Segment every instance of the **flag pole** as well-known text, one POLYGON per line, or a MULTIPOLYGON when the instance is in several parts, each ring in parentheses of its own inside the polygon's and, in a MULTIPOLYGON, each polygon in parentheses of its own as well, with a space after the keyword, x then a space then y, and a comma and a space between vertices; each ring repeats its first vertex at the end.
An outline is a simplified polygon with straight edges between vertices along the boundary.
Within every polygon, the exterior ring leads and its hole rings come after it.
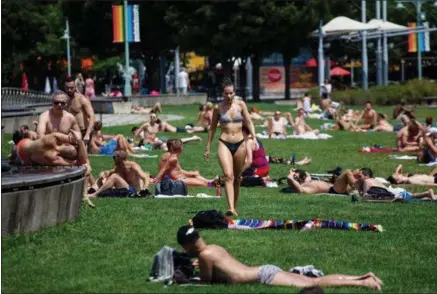
POLYGON ((130 81, 131 81, 131 77, 129 74, 129 50, 128 29, 128 9, 127 0, 123 0, 124 25, 123 23, 124 28, 124 33, 125 53, 125 72, 124 76, 125 80, 124 91, 124 95, 128 97, 132 95, 132 91, 130 81))

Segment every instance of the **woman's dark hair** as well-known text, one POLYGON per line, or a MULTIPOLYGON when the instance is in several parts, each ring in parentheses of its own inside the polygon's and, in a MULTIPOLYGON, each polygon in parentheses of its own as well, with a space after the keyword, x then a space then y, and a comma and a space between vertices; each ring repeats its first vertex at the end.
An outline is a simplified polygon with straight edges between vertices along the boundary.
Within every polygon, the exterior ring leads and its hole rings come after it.
POLYGON ((392 184, 397 184, 396 180, 395 179, 391 174, 387 179, 387 181, 391 183, 392 184))
POLYGON ((157 119, 156 123, 161 124, 161 120, 159 119, 157 119))
POLYGON ((224 88, 232 86, 232 87, 234 86, 232 81, 229 77, 225 77, 222 82, 222 86, 223 90, 224 88))
POLYGON ((305 179, 307 176, 306 171, 305 171, 301 169, 297 169, 295 170, 296 174, 295 178, 301 185, 305 180, 305 179))
POLYGON ((93 128, 95 132, 96 131, 100 131, 102 129, 103 125, 101 121, 96 121, 93 128))
POLYGON ((199 111, 203 111, 204 105, 205 104, 200 104, 199 107, 199 111))
POLYGON ((426 125, 432 125, 433 121, 433 118, 431 116, 427 116, 425 121, 426 125))
POLYGON ((15 131, 12 136, 12 140, 16 146, 23 138, 23 134, 19 131, 15 131))
POLYGON ((373 173, 371 169, 369 168, 364 168, 360 169, 360 170, 364 176, 368 176, 369 178, 373 178, 373 173))

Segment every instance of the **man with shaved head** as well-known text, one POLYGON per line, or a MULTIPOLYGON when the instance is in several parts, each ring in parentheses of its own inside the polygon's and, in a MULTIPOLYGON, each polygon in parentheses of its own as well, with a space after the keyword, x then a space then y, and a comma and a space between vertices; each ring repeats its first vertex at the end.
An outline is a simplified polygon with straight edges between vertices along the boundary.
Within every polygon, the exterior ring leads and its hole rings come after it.
POLYGON ((45 135, 55 132, 59 132, 65 134, 69 134, 71 130, 75 131, 80 132, 79 126, 74 116, 70 113, 65 110, 67 106, 68 100, 67 94, 62 91, 56 91, 52 97, 52 107, 48 110, 42 113, 39 117, 38 125, 37 129, 37 133, 40 138, 45 135))

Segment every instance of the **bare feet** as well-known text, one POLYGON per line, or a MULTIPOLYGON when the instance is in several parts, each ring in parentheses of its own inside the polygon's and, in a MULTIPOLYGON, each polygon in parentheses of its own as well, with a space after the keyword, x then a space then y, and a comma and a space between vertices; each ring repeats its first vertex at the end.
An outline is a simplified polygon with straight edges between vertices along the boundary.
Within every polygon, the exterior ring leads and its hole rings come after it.
POLYGON ((84 201, 91 207, 94 208, 96 207, 91 201, 89 198, 89 195, 85 194, 84 193, 83 200, 84 201))
POLYGON ((91 198, 97 198, 97 196, 94 192, 93 194, 88 194, 88 196, 86 197, 91 198))
POLYGON ((236 216, 236 217, 238 216, 237 212, 233 209, 228 209, 225 214, 225 216, 236 216))
POLYGON ((200 141, 202 141, 202 138, 198 136, 193 136, 193 140, 200 141))
POLYGON ((381 286, 383 285, 383 282, 377 277, 372 273, 370 273, 365 275, 360 279, 362 282, 364 287, 366 287, 378 290, 378 291, 381 290, 381 286))
POLYGON ((430 194, 430 196, 432 200, 437 200, 437 195, 435 195, 433 189, 431 189, 428 191, 430 194))

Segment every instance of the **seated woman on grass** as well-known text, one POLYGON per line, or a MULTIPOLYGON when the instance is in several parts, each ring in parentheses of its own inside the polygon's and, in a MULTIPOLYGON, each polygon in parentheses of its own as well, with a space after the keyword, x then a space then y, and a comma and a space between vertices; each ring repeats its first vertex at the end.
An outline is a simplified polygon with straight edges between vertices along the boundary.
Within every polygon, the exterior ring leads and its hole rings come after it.
POLYGON ((132 146, 128 142, 126 138, 122 134, 114 135, 104 135, 102 132, 102 122, 99 121, 95 123, 93 130, 93 134, 90 141, 90 154, 96 154, 111 155, 117 150, 122 150, 128 153, 134 153, 132 146))
POLYGON ((186 171, 181 168, 179 161, 179 157, 183 151, 183 142, 179 139, 170 139, 167 143, 168 152, 164 153, 160 159, 158 175, 156 177, 155 182, 162 181, 167 177, 173 180, 179 180, 184 182, 188 186, 215 187, 217 179, 213 180, 209 180, 201 176, 198 171, 186 171))
POLYGON ((293 118, 290 113, 289 115, 288 113, 288 120, 290 123, 294 128, 294 134, 297 135, 304 135, 310 133, 319 134, 319 130, 315 129, 313 130, 305 121, 305 112, 303 108, 298 109, 298 115, 294 121, 293 122, 293 118))
POLYGON ((269 171, 270 171, 269 167, 269 163, 266 157, 265 151, 261 142, 258 138, 252 138, 248 129, 246 126, 243 126, 242 130, 246 141, 246 146, 247 152, 245 165, 243 169, 242 177, 252 177, 254 176, 264 178, 268 177, 269 171), (252 147, 253 145, 253 140, 257 140, 260 149, 254 151, 252 147))
POLYGON ((390 124, 387 120, 387 119, 386 115, 382 113, 378 113, 377 116, 377 121, 376 125, 373 129, 373 131, 384 132, 393 132, 393 125, 390 124))

